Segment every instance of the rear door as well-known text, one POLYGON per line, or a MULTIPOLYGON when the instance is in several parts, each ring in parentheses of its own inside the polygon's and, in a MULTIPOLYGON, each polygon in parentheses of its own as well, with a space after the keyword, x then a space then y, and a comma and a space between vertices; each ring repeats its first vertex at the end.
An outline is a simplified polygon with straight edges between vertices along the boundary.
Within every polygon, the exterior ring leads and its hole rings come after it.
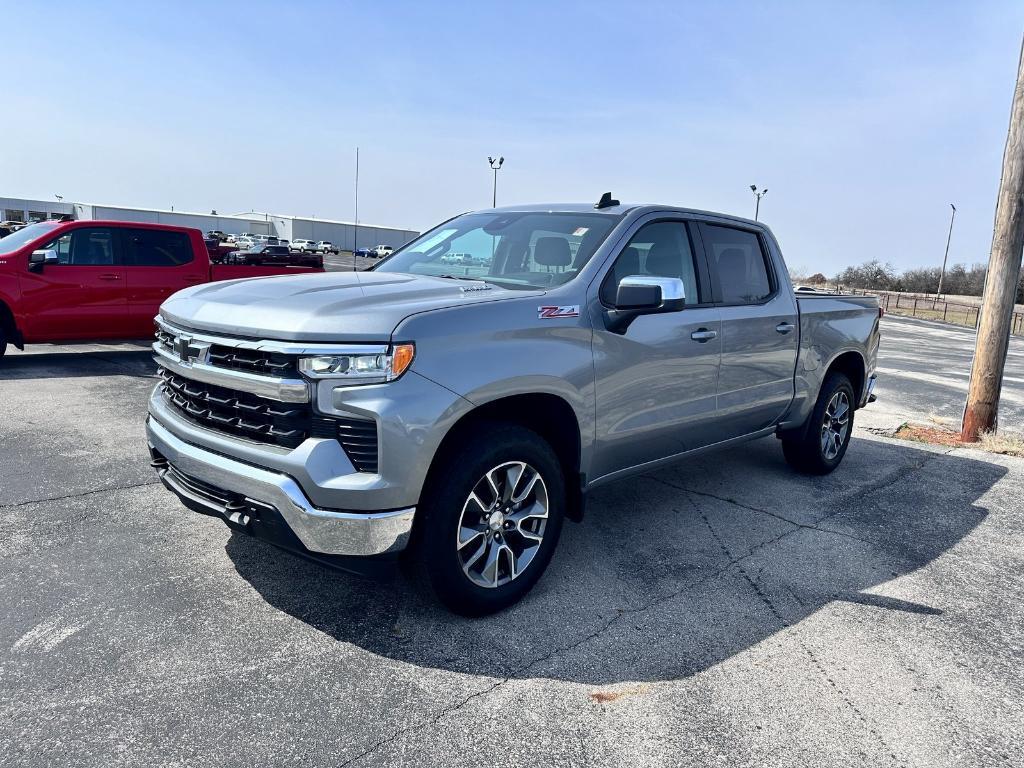
POLYGON ((710 269, 715 300, 720 309, 722 326, 722 353, 718 384, 718 421, 722 439, 749 434, 774 425, 788 407, 794 394, 794 377, 799 338, 795 301, 787 280, 778 273, 778 260, 772 257, 767 240, 759 230, 701 221, 699 230, 710 269))
POLYGON ((207 259, 197 259, 190 235, 186 231, 128 227, 120 229, 124 254, 130 335, 139 338, 151 336, 153 332, 153 319, 163 301, 172 294, 181 289, 208 281, 207 259))
POLYGON ((713 305, 706 266, 695 243, 692 225, 681 218, 656 214, 639 221, 628 240, 598 284, 595 299, 591 300, 593 323, 597 430, 593 479, 707 445, 718 440, 715 420, 721 346, 720 309, 713 305), (634 274, 680 278, 684 284, 686 305, 682 311, 636 317, 623 334, 607 331, 602 311, 612 305, 620 279, 634 274))
POLYGON ((86 226, 67 230, 40 248, 56 252, 58 261, 21 273, 21 285, 26 311, 26 341, 84 340, 126 337, 127 305, 124 274, 115 228, 86 226))

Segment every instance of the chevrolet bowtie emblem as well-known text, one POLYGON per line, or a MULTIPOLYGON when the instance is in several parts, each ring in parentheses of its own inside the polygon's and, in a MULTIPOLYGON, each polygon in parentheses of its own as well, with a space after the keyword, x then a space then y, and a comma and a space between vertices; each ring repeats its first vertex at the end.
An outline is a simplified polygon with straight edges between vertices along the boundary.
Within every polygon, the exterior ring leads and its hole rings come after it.
POLYGON ((182 362, 188 362, 192 338, 187 336, 179 336, 174 339, 173 346, 173 350, 182 362))

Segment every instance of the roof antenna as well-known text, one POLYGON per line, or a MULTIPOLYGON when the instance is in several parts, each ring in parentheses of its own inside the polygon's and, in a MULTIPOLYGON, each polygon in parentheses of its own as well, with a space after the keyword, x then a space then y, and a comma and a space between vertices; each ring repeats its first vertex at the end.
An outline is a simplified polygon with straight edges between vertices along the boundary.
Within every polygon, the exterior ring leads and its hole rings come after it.
POLYGON ((620 205, 620 201, 612 198, 610 192, 605 192, 600 199, 594 206, 595 209, 602 209, 620 205))

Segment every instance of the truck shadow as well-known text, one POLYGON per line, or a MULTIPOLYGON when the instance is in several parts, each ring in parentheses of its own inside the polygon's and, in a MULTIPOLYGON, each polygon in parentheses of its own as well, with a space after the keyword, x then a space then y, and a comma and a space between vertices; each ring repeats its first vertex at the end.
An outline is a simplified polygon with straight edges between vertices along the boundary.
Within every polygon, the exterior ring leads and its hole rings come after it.
POLYGON ((0 380, 55 378, 97 377, 121 375, 140 376, 152 376, 156 374, 156 366, 152 358, 152 352, 147 345, 138 349, 124 349, 124 344, 118 344, 115 349, 97 351, 92 349, 21 353, 10 351, 0 362, 0 380))
POLYGON ((796 476, 786 467, 774 439, 763 441, 613 485, 594 493, 583 525, 567 524, 550 570, 523 603, 489 618, 470 620, 450 615, 434 601, 423 580, 401 575, 389 582, 372 582, 323 569, 236 533, 225 547, 239 574, 271 605, 337 639, 390 659, 420 666, 500 678, 545 678, 600 685, 629 681, 657 681, 690 676, 750 648, 822 609, 850 612, 894 611, 902 622, 940 622, 947 608, 959 609, 956 593, 936 587, 927 571, 914 576, 916 593, 932 595, 928 605, 886 595, 899 588, 886 582, 917 572, 959 543, 988 515, 976 502, 1008 471, 995 463, 891 441, 856 439, 841 469, 824 479, 796 476))

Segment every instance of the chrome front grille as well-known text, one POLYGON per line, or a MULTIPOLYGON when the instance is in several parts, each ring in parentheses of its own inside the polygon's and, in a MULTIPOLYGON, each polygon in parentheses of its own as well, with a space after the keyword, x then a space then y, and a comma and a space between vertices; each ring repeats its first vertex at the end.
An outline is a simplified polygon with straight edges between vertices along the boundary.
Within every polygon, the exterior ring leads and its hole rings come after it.
POLYGON ((307 404, 287 403, 266 399, 247 393, 184 378, 164 368, 159 368, 163 392, 168 403, 188 419, 208 428, 234 435, 291 448, 296 447, 310 435, 312 408, 307 404))
POLYGON ((208 359, 209 364, 218 367, 280 377, 287 376, 297 376, 298 372, 295 358, 284 354, 257 350, 240 349, 214 344, 209 348, 208 359))
POLYGON ((272 341, 239 340, 176 328, 158 317, 154 351, 161 381, 160 390, 166 404, 183 418, 208 429, 258 442, 294 449, 309 437, 337 440, 357 472, 377 473, 379 466, 379 445, 376 421, 351 416, 335 417, 316 414, 312 404, 313 387, 298 371, 298 358, 304 354, 334 354, 341 348, 336 346, 272 341))

